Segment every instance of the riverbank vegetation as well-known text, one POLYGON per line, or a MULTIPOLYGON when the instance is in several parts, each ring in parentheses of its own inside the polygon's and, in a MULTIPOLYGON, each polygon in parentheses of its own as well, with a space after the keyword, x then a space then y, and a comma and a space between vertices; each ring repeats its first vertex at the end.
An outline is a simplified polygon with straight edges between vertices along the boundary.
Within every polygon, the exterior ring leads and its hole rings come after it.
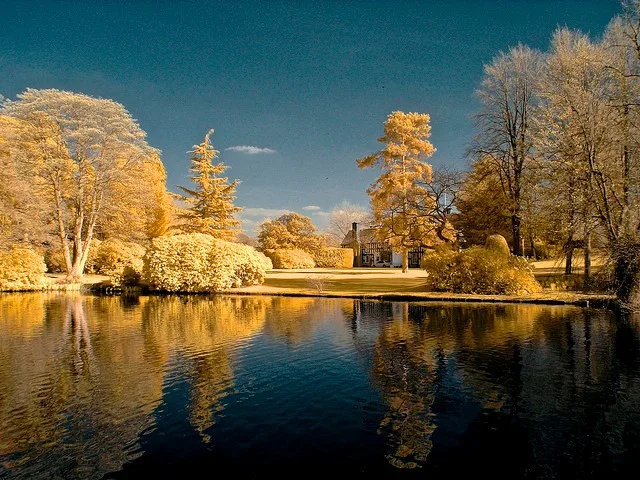
POLYGON ((358 249, 337 249, 353 221, 373 225, 379 240, 402 254, 402 272, 408 271, 408 250, 418 247, 427 251, 421 263, 427 275, 426 289, 479 294, 529 294, 540 291, 530 261, 564 258, 564 275, 552 284, 584 289, 602 289, 617 295, 625 304, 639 304, 640 248, 640 45, 640 2, 630 2, 599 39, 563 27, 556 30, 547 53, 519 45, 497 55, 486 67, 477 91, 481 106, 476 117, 476 137, 467 148, 471 162, 469 172, 432 167, 431 118, 427 113, 392 111, 383 124, 380 150, 357 160, 358 168, 379 168, 380 174, 368 190, 372 211, 343 202, 330 213, 327 231, 321 233, 309 218, 292 211, 259 225, 255 241, 242 232, 235 199, 238 182, 225 176, 228 166, 219 161, 210 130, 191 150, 190 186, 179 186, 180 194, 168 192, 161 152, 149 144, 143 129, 124 106, 114 101, 53 89, 28 89, 0 107, 0 290, 45 288, 44 271, 64 273, 68 283, 78 283, 86 272, 107 275, 115 285, 145 284, 151 290, 201 292, 260 284, 269 268, 351 268, 358 249), (574 271, 575 253, 582 252, 584 268, 578 282, 574 271), (592 267, 595 253, 608 259, 598 273, 592 267))

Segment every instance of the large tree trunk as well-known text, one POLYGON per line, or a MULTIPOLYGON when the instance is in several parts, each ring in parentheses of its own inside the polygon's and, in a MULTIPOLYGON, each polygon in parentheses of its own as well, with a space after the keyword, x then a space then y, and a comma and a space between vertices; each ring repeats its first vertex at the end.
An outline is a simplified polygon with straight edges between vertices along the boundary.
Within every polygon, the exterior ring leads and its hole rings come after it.
POLYGON ((518 214, 514 214, 511 218, 512 227, 513 243, 513 254, 517 256, 522 256, 523 252, 522 251, 521 223, 521 219, 518 214))
POLYGON ((405 273, 408 271, 408 248, 404 247, 403 246, 402 253, 402 272, 405 273))
POLYGON ((565 275, 569 275, 572 274, 573 249, 573 244, 569 245, 566 252, 565 271, 565 275))
POLYGON ((640 311, 640 232, 619 238, 610 240, 611 244, 611 255, 614 261, 615 292, 623 307, 636 311, 640 311))

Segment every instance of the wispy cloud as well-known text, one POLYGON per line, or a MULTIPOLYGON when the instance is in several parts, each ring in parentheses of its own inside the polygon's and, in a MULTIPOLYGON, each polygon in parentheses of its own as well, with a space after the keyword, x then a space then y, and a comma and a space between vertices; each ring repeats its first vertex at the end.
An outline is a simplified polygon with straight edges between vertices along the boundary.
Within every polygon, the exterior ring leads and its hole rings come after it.
POLYGON ((291 210, 285 209, 266 208, 258 207, 244 207, 241 213, 240 211, 240 216, 245 217, 275 217, 280 216, 284 214, 291 213, 291 210))
POLYGON ((232 151, 242 153, 249 155, 268 154, 272 154, 277 153, 276 150, 269 148, 263 148, 254 146, 244 145, 238 145, 236 146, 232 146, 225 149, 225 151, 232 151))
POLYGON ((303 209, 301 210, 310 211, 320 211, 321 209, 321 207, 314 205, 309 205, 301 208, 303 209))

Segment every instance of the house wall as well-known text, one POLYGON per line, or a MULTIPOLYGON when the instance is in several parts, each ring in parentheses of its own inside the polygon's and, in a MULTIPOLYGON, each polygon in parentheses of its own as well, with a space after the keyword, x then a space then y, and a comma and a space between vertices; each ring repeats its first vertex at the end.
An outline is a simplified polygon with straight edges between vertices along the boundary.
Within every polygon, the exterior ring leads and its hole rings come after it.
POLYGON ((401 267, 402 265, 402 254, 395 251, 393 251, 392 254, 392 266, 397 267, 401 267))

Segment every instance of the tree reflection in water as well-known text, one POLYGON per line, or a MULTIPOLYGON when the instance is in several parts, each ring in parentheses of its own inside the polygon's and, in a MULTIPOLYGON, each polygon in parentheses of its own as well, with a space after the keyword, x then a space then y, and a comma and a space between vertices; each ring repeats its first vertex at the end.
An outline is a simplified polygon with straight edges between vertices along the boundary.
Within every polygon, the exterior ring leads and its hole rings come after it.
MULTIPOLYGON (((572 308, 516 305, 468 306, 370 303, 354 301, 352 326, 355 332, 363 318, 377 317, 381 323, 373 351, 373 380, 380 390, 387 409, 377 431, 386 438, 388 462, 396 467, 409 468, 424 466, 433 452, 435 435, 443 428, 442 437, 449 449, 440 448, 437 462, 457 457, 479 466, 491 456, 488 451, 475 457, 468 447, 470 442, 482 450, 482 440, 491 438, 490 430, 512 431, 505 445, 512 457, 501 460, 501 468, 523 469, 537 475, 607 473, 606 459, 619 463, 631 460, 630 452, 640 449, 640 413, 637 402, 640 397, 640 354, 638 321, 633 319, 614 320, 608 313, 572 308), (459 444, 467 445, 463 451, 453 447, 459 444)), ((463 462, 450 468, 467 471, 463 462)), ((354 342, 364 343, 356 332, 354 342)))
POLYGON ((47 478, 87 478, 119 471, 123 476, 151 469, 162 474, 178 456, 183 462, 175 469, 223 466, 254 474, 262 469, 317 468, 317 454, 332 459, 341 472, 383 471, 385 475, 427 474, 445 471, 452 476, 486 472, 509 477, 601 477, 634 464, 640 451, 640 348, 638 322, 596 310, 524 305, 469 305, 398 303, 316 298, 195 296, 113 297, 43 294, 0 295, 0 477, 47 478))

